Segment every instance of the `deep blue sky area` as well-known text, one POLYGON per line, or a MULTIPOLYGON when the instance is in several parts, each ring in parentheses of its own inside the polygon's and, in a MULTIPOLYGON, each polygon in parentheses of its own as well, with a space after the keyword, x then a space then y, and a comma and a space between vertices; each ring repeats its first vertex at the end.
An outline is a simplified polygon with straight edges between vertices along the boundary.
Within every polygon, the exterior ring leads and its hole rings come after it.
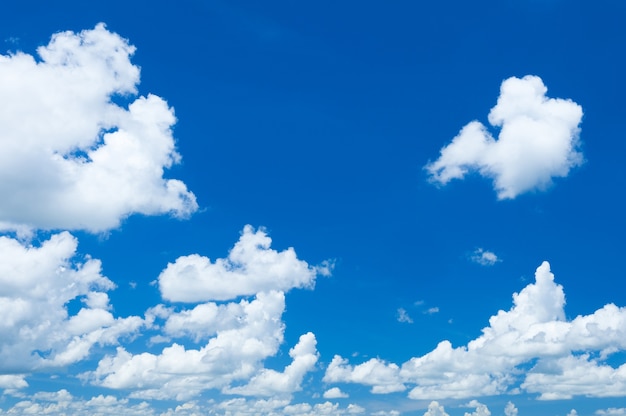
MULTIPOLYGON (((331 276, 318 275, 310 288, 258 286, 285 292, 284 335, 275 352, 253 362, 255 372, 226 384, 212 386, 214 373, 203 374, 204 387, 187 397, 147 392, 145 386, 104 381, 103 357, 114 357, 117 348, 156 356, 174 344, 201 351, 214 336, 194 338, 195 326, 179 338, 165 325, 139 328, 129 337, 94 345, 83 359, 67 364, 0 371, 0 415, 27 401, 45 406, 55 401, 39 394, 67 389, 78 406, 99 395, 112 395, 127 414, 193 414, 175 406, 192 402, 199 414, 247 414, 488 415, 479 405, 486 404, 494 415, 517 416, 508 401, 524 416, 626 415, 625 338, 626 312, 619 309, 586 325, 588 332, 562 335, 560 327, 609 305, 626 306, 624 259, 626 226, 625 99, 626 3, 621 1, 533 0, 398 2, 348 1, 72 1, 46 2, 29 0, 3 5, 0 15, 0 47, 6 67, 17 51, 35 56, 55 32, 92 30, 99 22, 137 48, 130 60, 141 72, 136 95, 112 96, 125 109, 140 96, 157 95, 173 108, 177 120, 172 131, 181 162, 164 170, 163 177, 181 180, 196 197, 198 206, 186 219, 131 209, 119 215, 120 225, 93 232, 89 227, 35 226, 30 242, 20 238, 10 229, 0 228, 0 235, 36 247, 67 228, 79 243, 72 265, 93 257, 102 261, 102 273, 117 286, 107 292, 113 317, 143 316, 158 303, 181 313, 201 303, 167 298, 161 286, 165 267, 192 253, 215 260, 226 257, 247 224, 270 235, 274 251, 293 250, 312 267, 331 262, 331 276), (545 167, 538 162, 553 146, 516 154, 528 142, 465 163, 466 176, 438 183, 431 167, 466 124, 478 120, 498 143, 506 140, 487 118, 491 109, 505 99, 505 79, 530 84, 527 74, 536 76, 548 90, 544 98, 571 99, 584 113, 565 135, 582 157, 562 174, 547 173, 548 185, 532 184, 510 198, 498 198, 495 169, 527 166, 520 175, 526 178, 545 167), (294 360, 288 353, 308 331, 315 335, 317 360, 291 391, 265 390, 251 394, 234 391, 268 369, 281 372, 294 360), (465 388, 470 394, 447 394, 455 389, 431 374, 462 381, 472 372, 451 358, 409 377, 405 363, 428 355, 446 339, 459 352, 459 363, 485 362, 485 376, 500 386, 497 391, 465 388), (546 260, 566 297, 563 317, 540 315, 557 303, 546 289, 514 312, 512 295, 534 285, 536 269, 546 260), (572 379, 569 370, 589 373, 604 365, 598 379, 618 387, 604 395, 582 381, 569 392, 556 388, 572 379), (517 331, 472 354, 471 341, 505 329, 517 331), (517 321, 482 333, 498 311, 520 314, 517 321), (545 343, 544 353, 511 352, 529 340, 545 343), (1 377, 17 375, 29 384, 16 389, 1 377), (556 360, 581 359, 591 367, 569 367, 556 360), (500 353, 515 362, 490 370, 500 353), (560 375, 564 378, 531 387, 536 378, 560 375), (261 410, 260 400, 283 400, 282 405, 261 410), (342 376, 333 372, 336 354, 344 359, 342 376), (370 388, 395 386, 394 379, 404 387, 380 394, 370 388), (223 404, 236 399, 245 400, 246 411, 223 404), (358 366, 365 363, 378 366, 361 378, 358 366), (417 395, 419 389, 431 386, 440 396, 417 395), (323 413, 321 404, 338 403, 334 413, 323 413), (152 413, 132 407, 146 399, 152 413), (434 401, 448 413, 436 413, 434 401), (542 373, 543 363, 554 371, 542 373), (327 392, 336 386, 342 395, 327 392)), ((520 98, 520 120, 545 120, 546 129, 566 123, 560 109, 526 110, 520 98)), ((256 299, 257 290, 229 298, 205 298, 222 306, 256 299)), ((553 138, 538 127, 522 138, 547 144, 553 138)), ((87 301, 79 296, 64 304, 71 318, 87 301)), ((22 224, 0 202, 0 223, 22 224)), ((13 108, 13 98, 0 91, 0 113, 13 108)), ((11 182, 22 173, 10 175, 0 168, 0 181, 11 182)), ((166 386, 183 385, 186 375, 161 383, 166 386)), ((16 138, 0 128, 0 144, 16 138)), ((472 157, 469 141, 458 157, 472 157)), ((57 354, 53 345, 39 354, 57 354)), ((4 194, 8 202, 23 193, 4 194)), ((557 153, 550 163, 563 163, 557 153)), ((0 292, 0 301, 14 295, 0 292)))

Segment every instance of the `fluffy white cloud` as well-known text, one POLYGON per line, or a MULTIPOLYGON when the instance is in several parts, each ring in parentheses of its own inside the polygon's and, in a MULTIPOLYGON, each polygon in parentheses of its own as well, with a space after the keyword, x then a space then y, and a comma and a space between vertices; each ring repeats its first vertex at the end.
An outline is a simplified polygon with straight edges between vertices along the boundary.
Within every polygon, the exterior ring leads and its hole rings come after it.
POLYGON ((501 261, 496 254, 490 251, 481 248, 476 249, 470 258, 473 262, 485 266, 491 266, 495 264, 500 261, 501 261))
POLYGON ((323 397, 328 399, 345 398, 349 397, 348 394, 347 394, 342 391, 337 387, 333 387, 324 392, 323 397))
POLYGON ((312 288, 317 274, 329 275, 331 266, 328 262, 316 268, 297 258, 295 251, 292 247, 280 252, 270 248, 272 240, 263 229, 255 230, 248 224, 244 229, 239 240, 230 251, 226 259, 217 259, 213 264, 209 258, 196 254, 180 257, 173 263, 169 264, 159 277, 159 286, 164 299, 181 302, 196 302, 212 300, 227 300, 250 295, 263 291, 276 290, 287 291, 293 288, 312 288))
POLYGON ((537 189, 544 189, 551 184, 554 177, 566 177, 570 170, 582 163, 583 157, 579 150, 579 127, 582 117, 582 107, 570 100, 547 98, 547 89, 538 76, 526 76, 522 78, 511 77, 502 83, 497 104, 490 111, 488 119, 492 126, 502 128, 496 140, 479 121, 472 121, 464 127, 451 143, 441 149, 440 157, 425 167, 434 182, 444 185, 453 179, 463 179, 467 173, 474 171, 493 180, 499 199, 511 199, 523 193, 537 189))
POLYGON ((387 393, 403 391, 407 388, 401 381, 399 376, 400 368, 396 365, 392 363, 387 363, 378 359, 374 358, 364 363, 354 366, 349 365, 348 360, 336 355, 327 368, 323 380, 328 383, 339 382, 348 382, 362 384, 372 386, 371 393, 387 393))
POLYGON ((589 315, 577 317, 569 321, 564 316, 565 295, 562 286, 556 284, 548 263, 544 262, 536 271, 535 281, 513 296, 513 307, 507 311, 500 311, 490 318, 488 327, 484 328, 482 335, 463 346, 454 348, 449 341, 443 341, 432 351, 422 356, 410 359, 401 366, 375 359, 356 366, 350 365, 346 359, 336 356, 326 370, 325 381, 357 383, 372 386, 374 391, 381 393, 400 390, 400 386, 412 386, 409 398, 426 400, 450 398, 458 399, 494 395, 512 391, 520 381, 522 391, 539 394, 540 399, 558 399, 581 395, 594 397, 623 396, 626 389, 626 364, 615 369, 604 362, 613 353, 626 350, 626 309, 610 304, 589 315), (521 370, 522 366, 532 365, 531 370, 521 370))
MULTIPOLYGON (((120 337, 134 333, 144 324, 140 317, 116 318, 109 312, 108 297, 105 292, 114 288, 114 284, 101 274, 101 266, 99 260, 88 258, 81 262, 76 256, 77 240, 66 231, 52 236, 38 247, 25 245, 21 242, 5 236, 0 236, 0 314, 3 318, 0 322, 0 374, 23 373, 55 367, 61 367, 80 361, 87 357, 93 345, 115 345, 120 337), (73 300, 82 300, 85 306, 72 316, 68 314, 67 303, 73 300)), ((26 387, 22 377, 4 375, 0 381, 0 385, 8 388, 26 387)))
POLYGON ((313 369, 318 359, 318 354, 316 348, 316 340, 314 335, 310 332, 301 336, 297 345, 292 348, 288 353, 293 360, 291 364, 287 366, 282 373, 269 369, 262 369, 257 375, 253 376, 246 385, 224 389, 225 393, 258 396, 274 396, 289 395, 294 392, 301 390, 301 384, 304 377, 307 373, 313 369))
POLYGON ((444 407, 441 405, 436 401, 431 401, 426 412, 423 416, 449 416, 445 411, 444 407))
POLYGON ((139 79, 139 68, 129 61, 135 47, 100 24, 93 29, 78 33, 64 32, 54 35, 49 44, 38 49, 39 59, 27 54, 0 55, 0 99, 4 104, 0 113, 0 194, 12 196, 0 199, 0 229, 24 231, 30 229, 82 229, 98 232, 117 227, 122 219, 134 213, 149 215, 167 213, 185 217, 197 209, 195 197, 180 180, 163 179, 164 170, 180 160, 170 128, 175 122, 173 111, 161 98, 153 95, 133 99, 139 79), (128 107, 114 103, 116 96, 129 101, 128 107))

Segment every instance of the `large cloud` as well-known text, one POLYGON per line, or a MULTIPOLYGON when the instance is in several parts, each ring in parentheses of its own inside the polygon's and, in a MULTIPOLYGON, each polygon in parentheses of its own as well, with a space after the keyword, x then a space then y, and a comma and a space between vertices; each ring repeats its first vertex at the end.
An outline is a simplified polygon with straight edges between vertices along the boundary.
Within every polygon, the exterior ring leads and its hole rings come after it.
MULTIPOLYGON (((66 366, 86 358, 94 344, 106 345, 116 344, 121 336, 135 333, 144 323, 140 317, 115 318, 109 310, 109 299, 106 291, 114 288, 114 284, 101 274, 101 266, 99 260, 87 258, 83 262, 76 255, 77 240, 67 232, 54 235, 37 247, 24 245, 19 241, 6 237, 0 237, 0 345, 0 374, 24 374, 34 371, 66 366), (80 301, 83 306, 75 315, 69 315, 67 306, 70 301, 80 301)), ((0 388, 20 388, 26 386, 22 376, 5 375, 0 377, 0 388)))
POLYGON ((544 262, 536 271, 535 281, 513 296, 513 307, 507 311, 500 311, 489 319, 489 326, 483 329, 483 334, 466 345, 454 348, 449 341, 443 341, 432 351, 423 356, 410 359, 401 366, 376 359, 357 365, 350 365, 347 360, 337 355, 326 370, 325 381, 357 383, 372 386, 372 392, 382 393, 400 390, 400 385, 412 386, 409 398, 426 400, 450 398, 460 399, 514 392, 519 388, 530 393, 538 393, 541 399, 560 399, 574 396, 611 397, 624 396, 626 391, 626 364, 615 369, 606 362, 613 352, 626 351, 626 309, 609 304, 590 315, 579 316, 570 321, 566 320, 564 311, 565 297, 562 286, 555 283, 548 263, 544 262))
POLYGON ((553 178, 567 176, 570 170, 582 163, 583 157, 579 150, 579 127, 582 117, 582 107, 570 100, 546 98, 547 89, 538 76, 526 76, 521 79, 513 77, 503 81, 496 106, 491 109, 488 118, 490 125, 501 128, 497 140, 492 136, 484 125, 477 121, 472 121, 464 127, 451 143, 441 149, 440 158, 426 166, 433 182, 444 185, 453 179, 463 179, 467 173, 475 171, 493 180, 499 199, 511 199, 523 193, 537 189, 542 190, 552 183, 553 178))
POLYGON ((40 60, 26 54, 0 55, 0 100, 4 103, 0 115, 0 194, 6 196, 0 199, 0 229, 24 231, 31 229, 82 229, 98 232, 117 227, 122 219, 133 213, 152 214, 170 213, 176 216, 186 216, 197 209, 195 197, 180 180, 163 179, 164 170, 181 159, 176 150, 171 128, 175 121, 173 110, 159 97, 152 95, 133 99, 139 79, 139 68, 129 61, 135 47, 100 24, 93 29, 77 33, 65 32, 54 35, 49 44, 38 49, 40 60), (130 101, 128 108, 114 101, 130 101))
POLYGON ((226 300, 270 290, 288 291, 293 288, 312 287, 318 274, 326 275, 330 274, 330 265, 326 263, 317 267, 310 266, 304 261, 298 259, 293 248, 278 252, 270 248, 272 239, 261 229, 255 231, 251 226, 246 225, 239 240, 231 250, 227 259, 218 259, 213 263, 206 257, 195 254, 178 258, 174 263, 169 264, 159 277, 159 286, 164 299, 181 302, 196 302, 210 300, 226 300))

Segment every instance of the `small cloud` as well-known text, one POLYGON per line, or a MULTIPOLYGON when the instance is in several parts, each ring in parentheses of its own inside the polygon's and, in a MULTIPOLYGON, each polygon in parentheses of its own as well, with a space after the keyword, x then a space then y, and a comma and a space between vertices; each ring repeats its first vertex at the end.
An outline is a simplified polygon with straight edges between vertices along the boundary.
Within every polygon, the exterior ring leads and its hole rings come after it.
POLYGON ((438 307, 432 307, 423 312, 424 314, 431 315, 438 313, 440 311, 438 307))
POLYGON ((411 323, 413 323, 413 319, 409 316, 407 311, 403 308, 398 308, 397 313, 397 318, 398 322, 411 323))
POLYGON ((349 396, 338 388, 339 387, 333 387, 326 391, 323 395, 324 398, 329 399, 348 398, 349 396))
POLYGON ((496 254, 490 251, 482 249, 483 248, 478 248, 470 257, 471 261, 484 266, 492 266, 501 261, 496 254))

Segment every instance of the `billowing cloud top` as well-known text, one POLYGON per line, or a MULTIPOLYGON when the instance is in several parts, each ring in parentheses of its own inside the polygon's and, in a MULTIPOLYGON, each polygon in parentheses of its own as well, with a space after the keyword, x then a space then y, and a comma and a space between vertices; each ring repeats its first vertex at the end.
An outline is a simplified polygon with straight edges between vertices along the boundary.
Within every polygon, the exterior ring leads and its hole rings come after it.
POLYGON ((122 219, 134 213, 149 215, 167 213, 185 217, 197 209, 196 199, 182 181, 162 178, 164 170, 180 160, 171 131, 175 118, 172 110, 163 99, 153 95, 135 98, 126 108, 113 102, 115 97, 126 99, 135 94, 139 78, 139 68, 129 61, 135 48, 118 35, 108 31, 102 23, 93 29, 77 33, 65 32, 54 35, 49 44, 38 49, 39 60, 27 54, 0 55, 0 98, 3 110, 0 114, 0 194, 12 196, 0 199, 0 230, 59 229, 82 229, 99 232, 117 227, 122 219))
POLYGON ((475 172, 492 179, 499 199, 512 199, 525 192, 544 189, 552 183, 552 178, 567 176, 571 168, 582 164, 583 156, 578 150, 579 125, 583 116, 582 107, 570 100, 546 98, 547 89, 538 76, 526 76, 522 78, 511 77, 503 82, 497 104, 491 110, 488 117, 490 125, 501 128, 497 141, 479 121, 472 121, 464 127, 451 143, 441 149, 440 157, 425 167, 433 182, 444 185, 453 179, 462 179, 468 172, 475 172))
POLYGON ((317 274, 328 275, 330 266, 328 263, 314 268, 298 258, 293 248, 278 252, 270 248, 272 239, 262 230, 254 230, 252 226, 246 225, 238 242, 232 249, 226 259, 217 259, 213 264, 208 258, 195 254, 178 258, 174 263, 170 263, 159 277, 159 284, 163 298, 171 301, 194 302, 213 300, 227 300, 242 296, 248 296, 259 292, 271 290, 287 291, 294 288, 312 287, 317 274))

